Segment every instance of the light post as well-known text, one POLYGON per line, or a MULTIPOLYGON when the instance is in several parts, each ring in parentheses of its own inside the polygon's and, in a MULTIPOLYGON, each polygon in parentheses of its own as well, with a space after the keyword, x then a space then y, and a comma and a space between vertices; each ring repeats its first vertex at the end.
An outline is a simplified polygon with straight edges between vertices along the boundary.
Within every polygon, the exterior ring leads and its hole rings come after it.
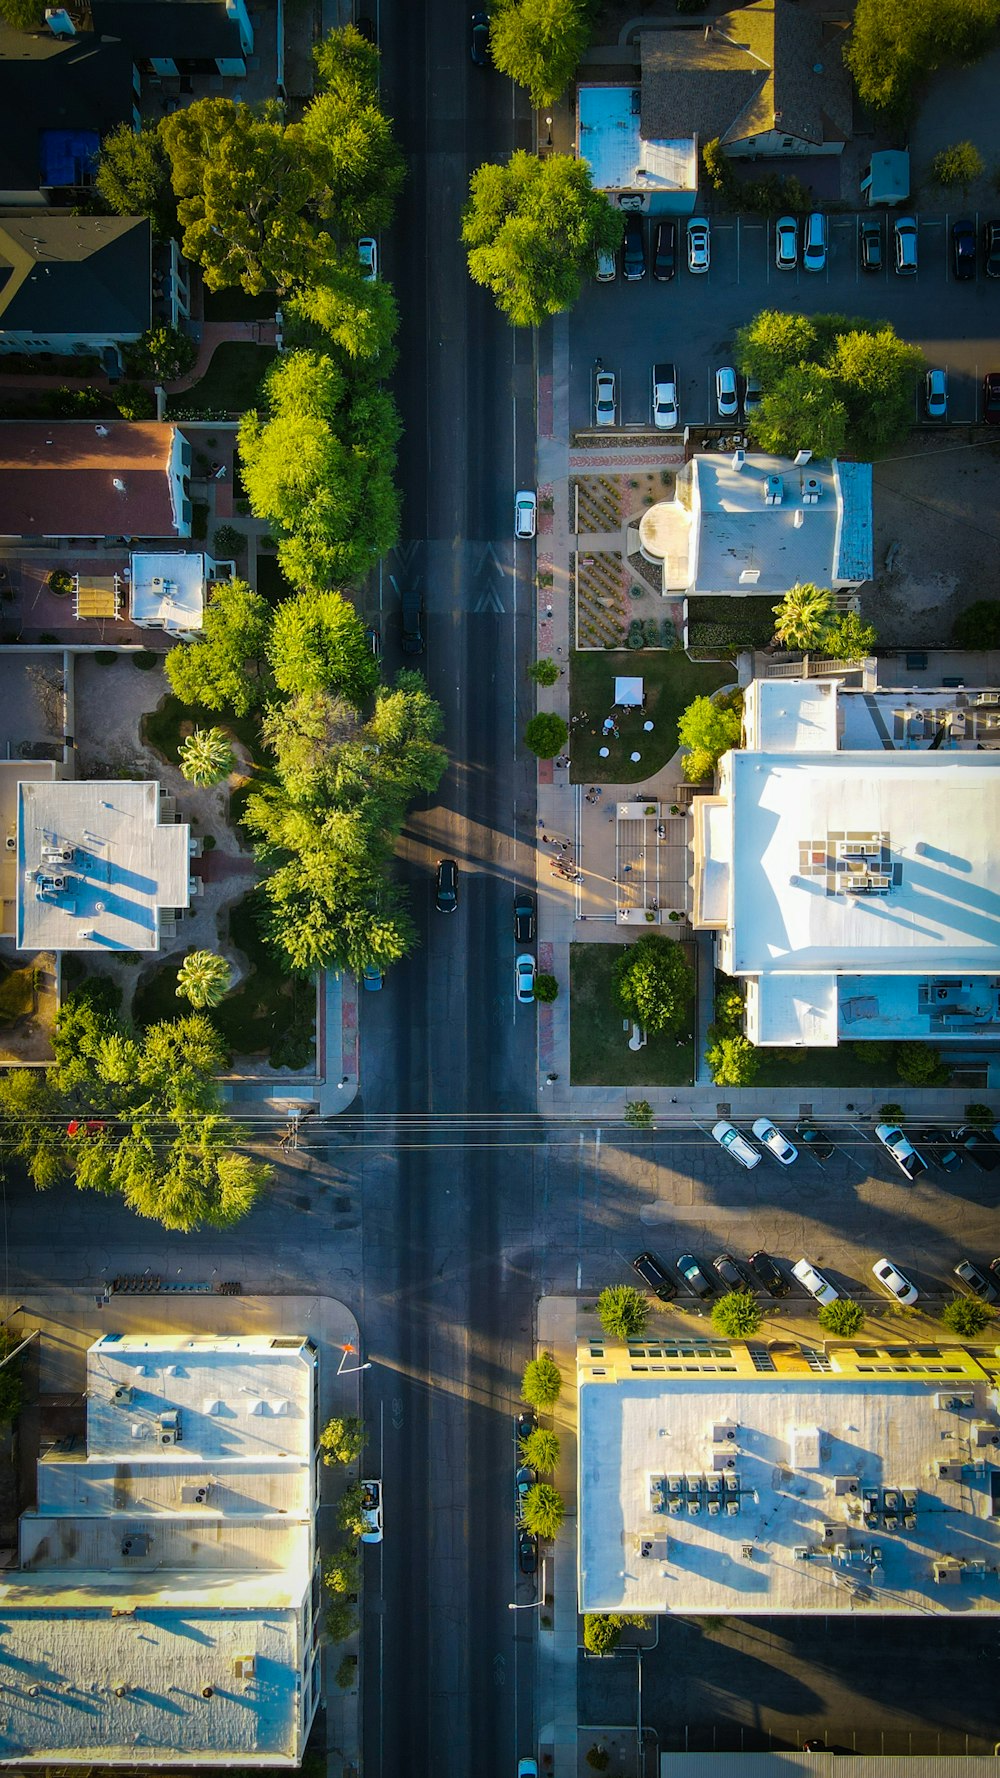
POLYGON ((342 1345, 342 1357, 336 1374, 337 1378, 343 1374, 352 1374, 372 1368, 372 1362, 368 1361, 354 1366, 347 1366, 345 1362, 349 1354, 358 1355, 358 1349, 348 1342, 342 1345))
POLYGON ((533 1601, 525 1603, 508 1602, 508 1611, 534 1610, 542 1608, 546 1602, 545 1571, 545 1558, 542 1557, 539 1596, 533 1601))
POLYGON ((553 146, 552 127, 553 119, 551 115, 547 115, 545 120, 547 127, 547 131, 546 146, 551 148, 553 146))

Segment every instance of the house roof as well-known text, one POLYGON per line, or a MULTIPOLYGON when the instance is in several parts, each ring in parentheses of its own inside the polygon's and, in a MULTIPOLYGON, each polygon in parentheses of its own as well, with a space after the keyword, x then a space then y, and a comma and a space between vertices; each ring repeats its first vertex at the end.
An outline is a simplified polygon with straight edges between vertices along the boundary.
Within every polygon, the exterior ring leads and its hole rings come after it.
POLYGON ((774 130, 816 145, 847 140, 852 128, 852 92, 838 42, 825 39, 822 21, 789 0, 752 0, 751 4, 721 16, 706 32, 643 33, 641 37, 642 81, 642 130, 644 135, 695 135, 703 142, 717 138, 729 145, 774 130))
POLYGON ((132 55, 123 43, 102 40, 92 33, 78 33, 73 39, 57 39, 49 33, 31 35, 0 24, 0 111, 5 125, 0 146, 0 191, 36 191, 42 186, 46 134, 57 129, 61 134, 102 137, 120 123, 132 120, 132 55))
POLYGON ((179 61, 206 58, 234 58, 242 55, 238 22, 227 14, 225 0, 92 0, 92 13, 95 30, 103 35, 122 39, 137 58, 170 58, 179 61))
POLYGON ((151 321, 151 242, 149 221, 142 217, 76 217, 50 210, 47 215, 0 219, 0 332, 70 333, 123 336, 143 333, 151 321))
POLYGON ((168 471, 174 428, 168 423, 152 422, 0 421, 0 536, 117 536, 168 537, 176 534, 168 471), (115 479, 124 483, 124 490, 114 487, 115 479))

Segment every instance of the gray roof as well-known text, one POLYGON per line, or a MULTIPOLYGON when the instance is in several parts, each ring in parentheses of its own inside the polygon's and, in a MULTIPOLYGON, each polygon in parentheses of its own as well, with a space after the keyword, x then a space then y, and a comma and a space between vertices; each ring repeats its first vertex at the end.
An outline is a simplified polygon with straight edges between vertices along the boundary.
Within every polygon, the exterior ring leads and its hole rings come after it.
POLYGON ((835 579, 859 585, 873 576, 873 471, 871 463, 838 460, 836 467, 843 501, 840 539, 835 568, 835 579))
POLYGON ((92 13, 95 30, 100 34, 122 39, 137 58, 170 58, 180 62, 192 59, 238 57, 242 55, 239 26, 226 12, 225 0, 92 0, 92 13))
POLYGON ((144 332, 151 322, 151 227, 145 218, 113 217, 78 217, 50 210, 45 215, 0 218, 0 331, 128 336, 144 332))
POLYGON ((79 33, 74 39, 60 40, 50 34, 28 35, 0 23, 0 114, 5 119, 0 151, 0 191, 38 190, 42 179, 41 135, 44 130, 92 131, 103 137, 119 123, 132 120, 132 56, 122 43, 102 41, 91 33, 79 33))

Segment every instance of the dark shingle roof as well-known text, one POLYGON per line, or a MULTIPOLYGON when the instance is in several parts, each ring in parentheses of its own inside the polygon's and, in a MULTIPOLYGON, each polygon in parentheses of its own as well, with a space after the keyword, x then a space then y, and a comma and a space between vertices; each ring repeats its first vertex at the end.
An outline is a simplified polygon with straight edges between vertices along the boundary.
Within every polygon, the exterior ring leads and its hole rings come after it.
POLYGON ((122 39, 138 59, 161 57, 175 60, 233 58, 242 55, 238 23, 227 14, 224 0, 91 0, 94 29, 100 34, 122 39))
POLYGON ((74 39, 60 40, 50 34, 34 36, 0 24, 0 113, 5 121, 0 148, 0 191, 39 190, 42 167, 41 137, 44 130, 57 129, 68 132, 97 131, 101 137, 132 116, 132 56, 122 43, 103 43, 91 33, 80 33, 74 39))
POLYGON ((0 218, 0 331, 126 335, 141 333, 151 324, 150 262, 150 227, 146 218, 78 217, 51 211, 43 215, 0 218))

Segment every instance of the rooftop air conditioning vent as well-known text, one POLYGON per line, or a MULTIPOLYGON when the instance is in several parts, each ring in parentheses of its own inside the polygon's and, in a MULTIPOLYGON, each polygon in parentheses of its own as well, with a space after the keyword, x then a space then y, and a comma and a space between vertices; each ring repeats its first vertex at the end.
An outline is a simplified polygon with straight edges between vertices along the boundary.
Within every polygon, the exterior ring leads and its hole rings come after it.
POLYGON ((114 1388, 112 1396, 112 1401, 118 1405, 127 1405, 131 1404, 133 1397, 133 1391, 130 1385, 119 1385, 114 1388))
POLYGON ((245 1680, 252 1679, 255 1675, 255 1657, 251 1655, 234 1658, 233 1668, 235 1678, 245 1680))
POLYGON ((180 1436, 179 1431, 176 1427, 161 1429, 159 1436, 159 1443, 163 1446, 171 1446, 176 1445, 179 1441, 180 1436))
POLYGON ((940 1410, 950 1412, 959 1412, 965 1410, 971 1410, 974 1406, 975 1400, 973 1392, 942 1392, 937 1395, 936 1404, 940 1410))
POLYGON ((764 487, 764 494, 765 504, 771 506, 781 505, 783 498, 783 485, 781 477, 777 475, 769 475, 765 478, 764 487))

